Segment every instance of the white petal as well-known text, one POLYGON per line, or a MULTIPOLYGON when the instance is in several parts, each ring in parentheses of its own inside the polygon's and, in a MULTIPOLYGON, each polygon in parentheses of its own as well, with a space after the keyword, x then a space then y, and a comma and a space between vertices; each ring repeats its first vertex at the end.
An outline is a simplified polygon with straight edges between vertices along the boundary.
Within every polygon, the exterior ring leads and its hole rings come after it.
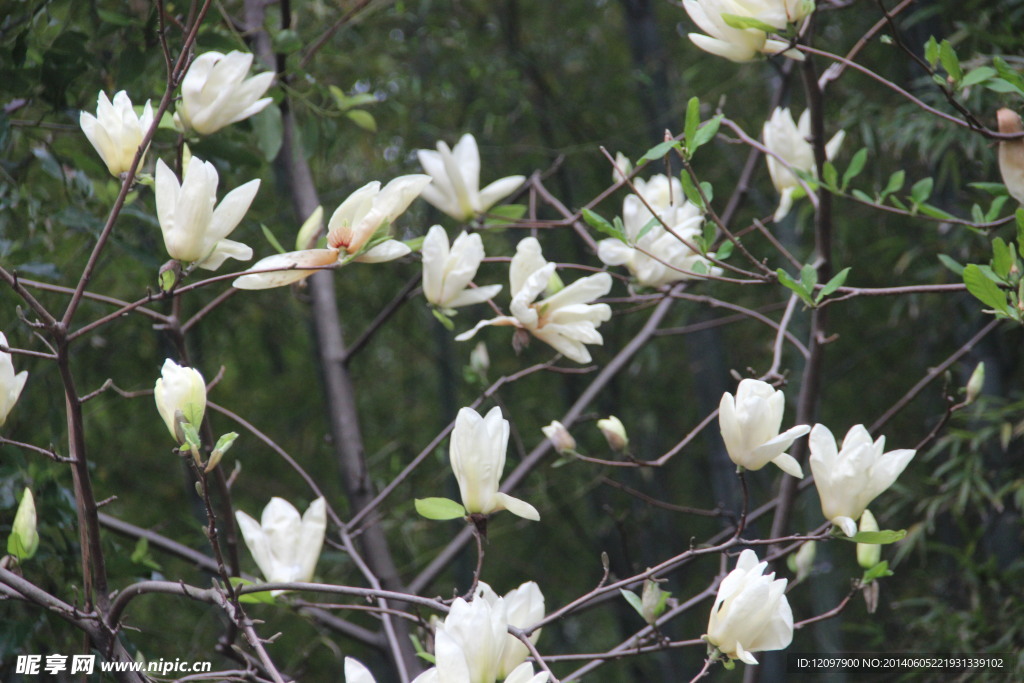
POLYGON ((387 240, 360 254, 354 260, 361 263, 378 263, 390 261, 399 258, 411 253, 411 248, 404 243, 396 240, 387 240))
POLYGON ((252 270, 264 271, 241 276, 232 282, 233 286, 239 289, 255 290, 282 286, 299 281, 313 274, 316 270, 302 270, 312 266, 325 266, 337 262, 338 252, 333 249, 314 249, 274 255, 263 259, 253 265, 252 270))
POLYGON ((539 521, 540 517, 538 512, 535 507, 528 503, 504 493, 500 492, 496 494, 496 498, 502 508, 516 515, 529 520, 535 521, 539 521))

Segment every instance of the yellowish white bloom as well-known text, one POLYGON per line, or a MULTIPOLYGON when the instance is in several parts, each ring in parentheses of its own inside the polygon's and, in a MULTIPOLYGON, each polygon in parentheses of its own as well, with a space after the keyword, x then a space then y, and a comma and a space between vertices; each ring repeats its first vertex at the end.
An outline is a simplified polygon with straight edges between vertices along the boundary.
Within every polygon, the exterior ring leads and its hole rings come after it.
POLYGON ((246 79, 253 61, 253 54, 235 51, 225 54, 218 52, 208 52, 198 56, 191 65, 181 84, 181 99, 176 115, 183 126, 203 135, 209 135, 226 126, 249 117, 261 111, 272 102, 272 97, 261 98, 273 82, 274 72, 265 72, 246 79))
POLYGON ((486 515, 502 510, 507 510, 518 516, 535 521, 539 520, 539 513, 532 505, 498 490, 505 463, 510 428, 508 421, 503 418, 499 407, 493 407, 484 418, 472 408, 464 407, 457 415, 450 442, 450 462, 459 485, 463 505, 469 514, 476 513, 486 515))
POLYGON ((805 425, 795 426, 780 434, 780 430, 785 406, 785 398, 783 392, 760 380, 745 379, 740 382, 735 397, 727 391, 720 400, 719 419, 721 434, 731 460, 737 465, 749 470, 759 470, 771 461, 787 473, 800 478, 804 477, 802 469, 797 461, 785 452, 796 439, 810 431, 810 427, 805 425))
POLYGON ((585 344, 604 344, 597 327, 612 316, 608 304, 590 304, 589 302, 608 293, 613 285, 609 273, 597 273, 580 279, 542 300, 536 300, 546 289, 555 274, 556 264, 547 262, 542 255, 539 242, 531 236, 520 241, 510 266, 510 287, 513 297, 510 308, 511 316, 503 316, 479 322, 474 328, 457 336, 456 340, 463 341, 473 337, 481 327, 490 325, 511 326, 526 330, 572 360, 581 363, 588 363, 592 358, 585 344))
POLYGON ((524 182, 524 175, 510 176, 498 180, 479 190, 480 160, 477 144, 473 135, 466 133, 452 149, 443 141, 437 142, 437 151, 418 149, 417 154, 424 171, 432 177, 433 182, 423 190, 422 195, 425 200, 443 212, 457 220, 466 221, 483 212, 510 194, 524 182))
POLYGON ((7 545, 7 552, 22 561, 29 559, 35 555, 39 545, 39 537, 37 529, 37 517, 33 494, 27 486, 24 491, 15 515, 7 545))
POLYGON ((307 278, 316 271, 307 268, 351 262, 376 263, 400 258, 412 251, 404 243, 388 238, 386 232, 391 223, 402 214, 430 181, 429 175, 415 174, 397 177, 382 188, 379 181, 371 182, 352 193, 334 212, 328 224, 327 248, 303 250, 274 255, 260 260, 251 269, 257 272, 237 278, 233 283, 236 288, 254 290, 284 286, 307 278))
MULTIPOLYGON (((87 138, 102 158, 111 174, 117 177, 128 171, 146 133, 153 123, 153 113, 150 101, 146 102, 141 115, 136 115, 129 97, 125 91, 116 92, 112 103, 105 93, 101 91, 98 97, 96 116, 84 111, 80 113, 80 125, 87 138)), ((140 167, 144 159, 144 155, 140 161, 140 167)))
POLYGON ((810 465, 819 495, 824 516, 851 537, 857 533, 856 522, 871 502, 880 494, 892 485, 916 453, 914 449, 900 449, 883 454, 885 439, 884 435, 873 441, 864 425, 856 425, 848 431, 839 449, 832 433, 823 425, 816 423, 809 436, 810 465))
POLYGON ((684 7, 694 22, 709 35, 690 33, 689 37, 700 49, 736 62, 750 61, 762 53, 771 54, 783 53, 788 57, 800 60, 802 56, 797 49, 790 49, 787 41, 769 38, 766 30, 755 28, 735 28, 729 25, 723 15, 730 15, 743 19, 752 19, 778 30, 784 30, 788 25, 800 21, 814 10, 814 0, 684 0, 684 7))
POLYGON ((316 498, 301 517, 296 508, 290 502, 278 497, 273 497, 263 511, 260 523, 242 511, 236 511, 236 519, 247 547, 265 579, 268 583, 311 581, 319 558, 326 530, 326 510, 324 498, 316 498))
MULTIPOLYGON (((780 204, 774 215, 774 220, 778 221, 785 217, 791 208, 796 192, 803 189, 798 178, 787 166, 804 172, 816 177, 817 173, 813 148, 809 140, 811 136, 810 119, 810 111, 806 110, 800 115, 799 123, 795 123, 788 108, 777 108, 763 126, 763 136, 766 148, 772 153, 765 156, 774 186, 781 195, 780 204)), ((845 132, 841 130, 834 135, 826 145, 825 151, 827 160, 833 160, 845 137, 845 132)))
POLYGON ((491 285, 474 288, 469 287, 485 254, 480 234, 462 232, 450 246, 446 231, 438 224, 429 229, 422 246, 423 270, 423 291, 427 301, 443 310, 447 310, 482 302, 492 298, 501 290, 502 285, 491 285))
POLYGON ((157 408, 169 431, 178 443, 183 443, 184 439, 178 426, 179 414, 182 419, 198 429, 204 416, 206 404, 206 387, 202 375, 195 369, 179 365, 168 358, 162 366, 161 378, 156 381, 154 393, 157 408))
POLYGON ((613 415, 597 421, 596 425, 602 433, 611 449, 615 451, 623 451, 628 447, 629 441, 626 430, 620 419, 613 415))
POLYGON ((680 181, 660 174, 645 182, 637 178, 633 183, 639 194, 656 213, 657 218, 637 195, 628 194, 623 203, 623 225, 628 244, 616 238, 603 239, 598 244, 598 257, 604 263, 612 266, 625 265, 640 286, 655 287, 700 277, 692 274, 699 262, 705 273, 716 274, 722 272, 688 245, 694 245, 701 235, 703 219, 700 209, 685 199, 680 181))
POLYGON ((791 609, 785 594, 787 579, 774 579, 775 573, 763 575, 768 562, 759 562, 755 551, 748 549, 742 552, 735 569, 726 576, 721 583, 712 609, 705 640, 732 659, 739 659, 748 664, 758 664, 752 652, 784 649, 791 643, 793 634, 793 618, 791 609))
POLYGON ((245 261, 253 256, 250 246, 226 238, 237 226, 249 208, 259 188, 260 179, 252 180, 229 192, 217 206, 216 198, 219 176, 213 164, 192 156, 185 170, 183 182, 179 184, 176 174, 161 160, 157 161, 155 179, 156 205, 157 213, 167 252, 173 258, 186 263, 198 262, 199 267, 209 270, 218 269, 228 257, 245 261))
MULTIPOLYGON (((5 351, 0 351, 0 426, 4 425, 9 414, 18 400, 23 389, 28 376, 27 370, 15 374, 11 354, 5 351)), ((7 337, 0 332, 0 345, 8 347, 7 337)))
MULTIPOLYGON (((345 683, 376 683, 376 680, 367 667, 357 660, 351 657, 346 657, 344 663, 345 683)), ((432 668, 416 677, 411 683, 439 683, 436 668, 432 668)))
MULTIPOLYGON (((500 598, 487 584, 481 581, 477 588, 475 600, 482 599, 494 604, 500 599, 504 602, 507 624, 519 628, 531 627, 543 619, 545 612, 544 596, 535 582, 529 581, 510 591, 500 598)), ((505 679, 524 662, 530 651, 517 637, 506 633, 504 645, 498 667, 498 679, 505 679)), ((534 645, 538 641, 541 631, 537 630, 528 637, 534 645)))

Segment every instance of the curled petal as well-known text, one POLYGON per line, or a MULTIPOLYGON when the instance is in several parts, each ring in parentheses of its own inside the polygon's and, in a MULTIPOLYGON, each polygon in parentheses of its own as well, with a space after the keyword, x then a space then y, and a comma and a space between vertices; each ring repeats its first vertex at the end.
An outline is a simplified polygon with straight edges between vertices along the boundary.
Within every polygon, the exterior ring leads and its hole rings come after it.
POLYGON ((260 271, 241 276, 232 283, 237 289, 256 290, 284 286, 304 279, 317 271, 303 269, 316 266, 326 266, 336 263, 338 259, 338 251, 334 249, 313 249, 274 255, 260 260, 251 270, 260 271))

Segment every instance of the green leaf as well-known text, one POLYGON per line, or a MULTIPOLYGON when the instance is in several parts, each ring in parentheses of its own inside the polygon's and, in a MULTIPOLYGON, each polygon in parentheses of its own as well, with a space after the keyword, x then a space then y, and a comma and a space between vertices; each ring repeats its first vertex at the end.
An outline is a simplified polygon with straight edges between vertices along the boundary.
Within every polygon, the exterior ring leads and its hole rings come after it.
POLYGON ((303 43, 302 39, 297 31, 293 29, 284 29, 273 35, 272 44, 275 53, 286 55, 296 52, 303 47, 303 43))
POLYGON ((454 331, 455 326, 454 323, 448 315, 443 311, 437 308, 430 308, 435 318, 450 332, 454 331))
POLYGON ((963 275, 964 282, 969 292, 983 303, 997 311, 1008 314, 1008 307, 1006 294, 997 284, 987 277, 979 266, 975 264, 969 264, 964 268, 963 275))
MULTIPOLYGON (((243 603, 254 604, 274 604, 275 599, 271 591, 257 591, 243 594, 239 596, 239 601, 243 603)), ((239 577, 233 576, 229 578, 232 587, 239 587, 257 585, 255 582, 239 577)))
POLYGON ((963 72, 957 55, 948 40, 943 40, 939 47, 939 57, 943 67, 957 85, 963 80, 963 72))
POLYGON ((730 240, 725 240, 719 247, 715 255, 716 260, 725 260, 730 257, 734 250, 734 243, 730 240))
POLYGON ((987 182, 973 182, 968 184, 969 187, 983 191, 994 196, 1006 195, 1007 191, 1005 185, 1001 183, 987 182))
POLYGON ((965 75, 961 83, 961 87, 968 87, 985 81, 997 75, 997 72, 994 68, 986 66, 981 66, 973 69, 965 75))
POLYGON ((283 142, 283 129, 281 112, 276 104, 272 103, 263 110, 250 118, 256 137, 257 146, 266 161, 271 162, 276 158, 283 142))
POLYGON ((831 278, 818 293, 816 298, 816 302, 820 302, 825 297, 833 293, 844 284, 851 268, 847 267, 831 278))
POLYGON ((722 115, 716 115, 701 126, 693 137, 692 142, 688 143, 691 153, 714 138, 720 127, 722 115))
POLYGON ((993 57, 993 65, 1001 78, 1005 82, 1012 86, 1015 90, 1024 96, 1024 78, 1015 69, 1010 67, 1002 57, 993 57))
POLYGON ((814 301, 801 283, 795 280, 784 270, 780 268, 776 271, 780 284, 781 284, 792 291, 799 296, 802 301, 809 306, 814 306, 814 301))
POLYGON ((843 176, 841 188, 844 192, 848 186, 850 181, 857 177, 861 172, 866 164, 867 156, 867 148, 863 148, 855 153, 843 176))
POLYGON ((901 170, 898 170, 891 175, 887 183, 880 196, 880 201, 884 201, 887 196, 900 190, 901 190, 905 183, 905 171, 901 170))
POLYGON ((925 59, 933 69, 938 64, 939 58, 939 46, 934 36, 931 36, 925 44, 924 49, 925 59))
POLYGON ((277 252, 281 254, 286 253, 286 251, 271 231, 266 225, 261 224, 261 229, 265 238, 277 252))
POLYGON ((958 276, 962 276, 964 270, 964 266, 945 254, 938 254, 939 261, 948 269, 958 276))
POLYGON ((693 141, 696 136, 700 121, 699 104, 699 99, 696 97, 691 97, 688 102, 685 117, 684 135, 686 144, 691 154, 695 149, 693 145, 693 141))
POLYGON ((816 268, 809 264, 802 266, 800 273, 800 282, 803 286, 806 293, 811 294, 818 281, 818 274, 816 268))
POLYGON ((1009 199, 1009 195, 1004 195, 995 198, 992 203, 988 211, 986 212, 984 217, 985 221, 994 221, 998 216, 1000 214, 1003 207, 1009 199))
POLYGON ((920 212, 928 216, 935 218, 947 220, 954 219, 957 217, 931 204, 925 203, 921 203, 918 208, 920 212))
POLYGON ((509 204, 492 207, 485 214, 486 218, 485 225, 499 225, 516 222, 524 216, 527 209, 526 205, 518 204, 509 204))
POLYGON ((377 132, 377 125, 375 119, 372 114, 364 110, 358 109, 347 111, 345 115, 360 128, 369 132, 377 132))
POLYGON ((894 573, 889 569, 887 561, 881 561, 873 567, 865 571, 862 578, 862 583, 867 584, 877 579, 894 575, 894 573))
POLYGON ((1015 213, 1015 217, 1017 229, 1017 241, 1018 245, 1024 245, 1024 208, 1018 208, 1015 213))
POLYGON ((652 229, 656 226, 661 225, 661 220, 655 216, 650 219, 641 229, 637 235, 636 242, 638 242, 652 229))
POLYGON ((851 192, 852 195, 859 200, 868 203, 873 203, 876 201, 874 199, 864 192, 858 189, 853 189, 851 192))
POLYGON ((893 543, 902 540, 907 534, 907 530, 860 531, 852 537, 848 537, 841 531, 834 527, 834 537, 851 542, 858 543, 884 545, 893 543))
POLYGON ((838 190, 838 175, 837 170, 831 162, 826 161, 824 165, 823 176, 823 180, 826 186, 827 187, 834 190, 838 190))
POLYGON ((620 593, 626 600, 636 611, 643 618, 643 609, 641 597, 631 591, 624 589, 620 589, 620 593))
POLYGON ((658 144, 651 148, 638 160, 638 164, 644 161, 652 161, 661 159, 670 151, 674 149, 681 149, 680 143, 674 140, 670 140, 658 144))
POLYGON ((618 229, 597 213, 589 209, 582 209, 582 215, 583 219, 589 226, 602 233, 626 243, 626 237, 623 231, 618 229))
POLYGON ((779 32, 778 28, 752 17, 738 15, 726 13, 721 13, 721 19, 730 27, 740 29, 754 29, 770 33, 779 32))
POLYGON ((912 187, 910 197, 913 203, 919 205, 924 203, 931 195, 934 186, 934 182, 932 178, 928 177, 916 182, 912 187))
POLYGON ((680 178, 684 193, 688 201, 696 206, 703 211, 707 211, 704 202, 699 192, 693 182, 688 172, 684 170, 680 175, 680 178))
POLYGON ((992 269, 998 277, 1005 280, 1009 274, 1011 268, 1014 264, 1015 259, 1011 254, 1009 246, 1000 238, 996 237, 992 244, 993 250, 992 269))
POLYGON ((448 520, 465 517, 468 514, 462 504, 447 498, 439 497, 432 497, 423 499, 415 499, 414 503, 417 512, 422 516, 428 519, 437 520, 448 520))

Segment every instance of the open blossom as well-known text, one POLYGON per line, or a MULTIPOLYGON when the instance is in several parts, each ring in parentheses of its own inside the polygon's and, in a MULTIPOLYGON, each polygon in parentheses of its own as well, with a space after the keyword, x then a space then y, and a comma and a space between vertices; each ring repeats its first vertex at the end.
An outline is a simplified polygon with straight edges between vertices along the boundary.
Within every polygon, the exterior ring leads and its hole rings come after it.
POLYGON ((770 461, 789 474, 802 478, 803 472, 798 462, 785 452, 797 438, 809 432, 811 428, 805 425, 795 426, 780 434, 785 401, 783 392, 760 380, 744 379, 739 384, 735 397, 727 391, 722 397, 719 409, 719 421, 721 434, 731 460, 737 465, 749 470, 760 470, 770 461))
MULTIPOLYGON (((0 426, 2 426, 19 398, 28 376, 27 370, 15 374, 11 354, 5 351, 0 351, 0 426)), ((0 345, 8 346, 7 337, 0 332, 0 345)))
POLYGON ((892 485, 916 453, 914 449, 900 449, 884 454, 885 436, 873 441, 864 425, 856 425, 849 430, 843 441, 841 448, 837 448, 834 436, 824 425, 816 424, 809 437, 810 463, 825 518, 841 528, 847 536, 855 536, 857 529, 856 522, 875 498, 892 485))
POLYGON ((403 243, 386 237, 384 232, 397 217, 402 214, 431 180, 421 173, 396 177, 382 188, 379 181, 371 182, 352 193, 335 211, 328 224, 327 248, 302 250, 265 257, 252 266, 253 271, 262 271, 239 277, 232 283, 235 288, 253 290, 283 286, 305 279, 317 271, 308 268, 349 262, 378 263, 400 258, 412 250, 403 243))
POLYGON ((206 405, 206 387, 202 375, 195 369, 179 365, 170 359, 166 359, 161 370, 161 378, 156 381, 154 395, 158 411, 172 436, 182 443, 180 431, 177 424, 179 415, 198 430, 203 419, 206 405))
POLYGON ((226 126, 249 117, 261 111, 272 102, 272 97, 261 98, 273 82, 274 72, 265 72, 246 79, 253 60, 253 54, 231 50, 227 55, 217 52, 207 52, 194 59, 181 84, 181 101, 176 114, 183 126, 204 135, 209 135, 226 126))
POLYGON ((450 442, 450 462, 458 483, 463 503, 467 513, 487 515, 500 510, 507 510, 518 516, 535 521, 539 520, 539 513, 532 505, 498 490, 505 463, 509 434, 509 422, 503 418, 499 407, 493 407, 484 418, 472 408, 464 407, 457 415, 450 442))
POLYGON ((793 618, 791 609, 785 594, 787 579, 774 579, 775 573, 763 575, 768 562, 759 562, 755 551, 748 549, 742 552, 735 568, 722 580, 710 617, 705 640, 732 659, 739 659, 748 664, 758 664, 751 652, 783 649, 791 643, 793 634, 793 618))
POLYGON ((296 508, 290 502, 278 497, 273 497, 263 511, 260 523, 242 511, 237 511, 235 516, 247 547, 265 579, 269 583, 305 581, 312 580, 324 539, 326 528, 326 506, 322 497, 313 501, 301 518, 296 508))
POLYGON ((434 181, 422 191, 423 198, 441 211, 457 220, 465 221, 486 210, 510 194, 524 182, 524 176, 509 176, 493 182, 481 190, 479 189, 480 159, 477 144, 473 135, 466 133, 452 149, 443 141, 437 142, 437 151, 419 149, 416 153, 424 170, 434 181))
POLYGON ((655 216, 636 194, 627 195, 623 203, 622 219, 628 244, 616 238, 603 239, 598 244, 598 256, 603 263, 614 266, 625 265, 640 286, 656 287, 697 277, 691 274, 700 262, 705 272, 714 274, 720 272, 703 256, 689 247, 701 236, 703 217, 699 209, 685 199, 679 180, 659 174, 646 182, 639 179, 633 180, 637 191, 656 213, 658 220, 648 227, 655 216))
MULTIPOLYGON (((507 624, 520 628, 531 627, 543 619, 545 612, 545 604, 544 597, 536 582, 529 581, 510 591, 500 598, 504 603, 507 624)), ((517 637, 506 633, 504 645, 498 667, 498 678, 503 680, 525 661, 529 653, 528 649, 517 637)), ((481 581, 478 586, 475 599, 484 599, 493 605, 499 598, 489 585, 481 581)), ((539 638, 541 631, 536 629, 528 638, 535 645, 539 638)))
MULTIPOLYGON (((796 192, 802 188, 796 175, 786 165, 817 177, 813 146, 809 141, 811 136, 810 119, 810 111, 806 110, 800 115, 799 123, 795 123, 788 108, 777 108, 763 126, 763 135, 766 148, 773 154, 766 155, 769 172, 775 187, 781 195, 780 204, 774 215, 774 220, 778 221, 785 217, 791 208, 796 192)), ((845 137, 845 131, 839 131, 828 142, 825 149, 827 161, 834 158, 845 137)))
POLYGON ((479 329, 487 325, 512 326, 526 330, 572 360, 581 363, 588 363, 592 358, 585 344, 603 344, 603 339, 597 329, 598 325, 611 317, 611 308, 606 304, 590 304, 589 302, 608 293, 612 284, 611 275, 603 272, 581 278, 541 301, 536 300, 548 286, 555 272, 556 264, 547 262, 542 255, 539 242, 532 236, 520 241, 510 266, 510 287, 513 297, 510 308, 511 316, 503 316, 480 322, 472 329, 457 336, 456 340, 463 341, 473 337, 479 329))
POLYGON ((491 285, 474 288, 469 287, 485 254, 480 234, 462 232, 450 246, 445 229, 438 224, 429 229, 422 246, 423 270, 423 291, 427 301, 443 310, 480 303, 494 297, 501 289, 502 285, 491 285))
MULTIPOLYGON (((1001 175, 1004 183, 1010 195, 1019 202, 1024 204, 1024 138, 1018 138, 1013 140, 1003 140, 999 142, 998 153, 998 158, 1001 175)), ((1003 108, 997 111, 998 128, 1000 133, 1024 133, 1024 125, 1019 115, 1011 109, 1003 108)))
POLYGON ((247 245, 226 238, 237 226, 247 211, 259 188, 260 179, 252 180, 229 192, 217 206, 216 197, 219 176, 213 164, 193 156, 185 170, 183 180, 180 185, 174 172, 161 160, 157 161, 155 179, 156 209, 167 252, 173 258, 186 263, 198 262, 199 267, 214 271, 228 258, 246 260, 252 258, 252 249, 247 245))
POLYGON ((692 20, 709 35, 690 33, 689 37, 700 49, 736 62, 750 61, 761 53, 773 54, 782 53, 793 59, 802 59, 802 55, 796 49, 790 49, 787 41, 768 38, 766 31, 754 28, 741 29, 729 26, 723 15, 731 15, 739 18, 752 19, 780 30, 810 14, 814 8, 814 0, 684 0, 684 7, 692 20))
POLYGON ((96 116, 85 111, 81 112, 79 121, 84 134, 99 154, 113 176, 119 176, 129 170, 145 134, 153 123, 153 113, 150 101, 146 102, 141 115, 136 115, 129 97, 125 91, 116 92, 112 104, 105 92, 100 91, 98 98, 96 116))

